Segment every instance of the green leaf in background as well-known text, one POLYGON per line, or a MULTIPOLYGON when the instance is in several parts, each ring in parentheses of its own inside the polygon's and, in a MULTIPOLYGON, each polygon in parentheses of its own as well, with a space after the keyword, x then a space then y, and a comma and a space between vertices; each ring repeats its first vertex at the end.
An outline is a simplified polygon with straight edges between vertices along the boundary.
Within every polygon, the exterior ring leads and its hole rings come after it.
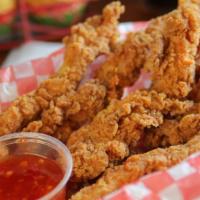
POLYGON ((34 22, 39 24, 43 24, 52 26, 63 27, 69 26, 76 20, 83 15, 84 12, 86 7, 84 4, 83 6, 81 6, 75 10, 69 12, 69 11, 65 14, 63 14, 63 18, 60 20, 54 18, 50 16, 39 16, 32 14, 29 16, 30 20, 34 22))
POLYGON ((84 13, 86 9, 86 5, 84 5, 79 8, 79 12, 81 15, 84 14, 84 13))
POLYGON ((10 34, 11 33, 11 29, 9 25, 2 25, 1 23, 0 28, 0 36, 3 35, 10 34))
POLYGON ((67 14, 66 13, 65 18, 63 22, 64 24, 68 26, 69 25, 71 24, 74 18, 73 13, 69 13, 71 14, 67 14))

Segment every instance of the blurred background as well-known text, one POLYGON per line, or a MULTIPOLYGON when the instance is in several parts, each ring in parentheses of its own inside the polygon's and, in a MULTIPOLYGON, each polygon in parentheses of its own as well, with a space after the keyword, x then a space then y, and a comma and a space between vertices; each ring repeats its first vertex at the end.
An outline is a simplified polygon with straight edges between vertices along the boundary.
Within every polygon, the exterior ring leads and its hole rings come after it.
MULTIPOLYGON (((33 51, 33 45, 37 52, 44 50, 46 53, 50 53, 50 49, 58 48, 63 37, 68 34, 69 28, 72 24, 82 21, 86 18, 95 14, 99 14, 105 5, 113 0, 0 0, 0 66, 8 55, 10 51, 17 48, 19 50, 20 45, 29 44, 29 50, 30 48, 30 43, 33 51), (43 41, 41 42, 30 42, 32 41, 43 41), (47 48, 42 49, 42 45, 47 48), (43 42, 48 41, 52 43, 43 42)), ((177 1, 175 0, 120 0, 126 7, 126 13, 121 17, 121 22, 144 21, 168 12, 176 7, 177 1)), ((43 56, 42 52, 40 56, 43 56)))

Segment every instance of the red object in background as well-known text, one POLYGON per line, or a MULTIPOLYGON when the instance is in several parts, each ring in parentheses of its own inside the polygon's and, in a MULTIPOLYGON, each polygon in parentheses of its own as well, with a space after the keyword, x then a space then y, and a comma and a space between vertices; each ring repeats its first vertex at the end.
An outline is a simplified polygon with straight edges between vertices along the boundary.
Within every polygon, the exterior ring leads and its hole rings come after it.
POLYGON ((2 24, 7 23, 7 22, 12 20, 12 16, 14 15, 15 11, 13 10, 5 14, 2 14, 0 17, 0 24, 2 24))
MULTIPOLYGON (((32 155, 16 155, 10 157, 6 160, 0 161, 0 200, 11 199, 26 199, 28 200, 37 199, 47 194, 55 188, 62 179, 64 175, 60 167, 53 161, 49 159, 43 157, 32 155)), ((65 191, 61 191, 53 200, 65 200, 65 191)))
MULTIPOLYGON (((87 4, 90 0, 81 0, 73 1, 69 3, 60 3, 53 5, 34 8, 27 4, 26 0, 18 0, 18 10, 16 18, 17 18, 16 22, 12 24, 12 35, 13 36, 8 39, 1 39, 1 36, 0 39, 0 51, 4 51, 12 48, 15 47, 24 42, 27 42, 31 40, 46 40, 44 41, 53 40, 59 40, 69 33, 69 28, 65 27, 59 27, 55 26, 36 23, 30 21, 29 16, 31 12, 38 14, 42 13, 49 14, 50 18, 52 15, 54 18, 57 13, 68 12, 68 10, 73 9, 74 6, 78 5, 83 6, 87 4)), ((2 16, 0 16, 0 25, 1 23, 6 20, 13 15, 9 13, 2 16)), ((76 16, 72 23, 78 22, 77 21, 76 16)))

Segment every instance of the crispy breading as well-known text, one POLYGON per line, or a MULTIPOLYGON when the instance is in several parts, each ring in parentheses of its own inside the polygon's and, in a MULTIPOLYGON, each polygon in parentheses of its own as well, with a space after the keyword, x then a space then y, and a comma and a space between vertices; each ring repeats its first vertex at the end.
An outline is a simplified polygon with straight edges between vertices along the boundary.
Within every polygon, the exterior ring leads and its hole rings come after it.
POLYGON ((179 98, 186 97, 191 90, 191 87, 194 82, 195 72, 196 68, 195 63, 200 36, 200 21, 199 14, 200 10, 198 5, 186 2, 170 13, 166 15, 157 18, 150 21, 148 27, 143 31, 129 34, 126 40, 108 59, 103 66, 97 73, 97 77, 108 87, 111 99, 112 98, 120 97, 123 87, 132 85, 138 76, 141 68, 152 73, 152 88, 159 92, 164 92, 169 96, 179 98))
POLYGON ((118 0, 109 4, 103 9, 102 16, 98 15, 87 19, 84 23, 80 23, 75 25, 71 28, 71 35, 64 38, 64 42, 66 47, 64 61, 63 65, 60 71, 62 74, 67 72, 71 77, 75 77, 80 80, 82 78, 82 74, 86 72, 87 66, 90 63, 99 55, 105 53, 109 53, 111 48, 118 38, 119 34, 117 30, 119 16, 124 12, 124 8, 118 0))
MULTIPOLYGON (((103 65, 97 72, 97 78, 101 80, 105 84, 108 89, 110 98, 121 98, 123 88, 126 86, 132 85, 137 79, 139 77, 140 71, 144 64, 147 57, 148 52, 155 51, 156 56, 162 48, 158 45, 163 44, 160 41, 155 43, 154 39, 157 37, 156 41, 160 40, 159 36, 156 32, 155 37, 153 37, 147 33, 143 31, 137 32, 132 32, 128 34, 126 40, 119 45, 114 52, 110 54, 106 61, 103 65), (154 48, 155 44, 157 47, 154 48)), ((151 34, 154 35, 154 33, 151 34)))
POLYGON ((154 91, 139 91, 129 95, 126 99, 112 101, 108 107, 97 114, 93 121, 77 130, 69 137, 67 145, 71 152, 74 160, 73 175, 73 180, 78 181, 92 179, 101 174, 114 161, 120 161, 129 155, 132 146, 136 146, 144 130, 144 128, 157 127, 162 124, 164 115, 171 115, 173 116, 180 115, 188 111, 193 105, 193 103, 189 101, 179 101, 175 99, 167 98, 164 93, 158 93, 154 91), (120 145, 116 145, 117 141, 120 145))
POLYGON ((0 135, 2 135, 13 132, 21 130, 27 123, 32 121, 38 118, 40 114, 43 109, 48 109, 51 102, 59 96, 66 95, 72 91, 76 89, 81 80, 84 76, 88 65, 100 54, 108 52, 111 47, 112 43, 115 41, 118 34, 117 29, 118 20, 121 14, 124 10, 124 8, 119 2, 115 2, 110 4, 104 8, 102 16, 96 16, 88 19, 85 23, 74 26, 71 31, 70 35, 65 40, 66 46, 66 50, 64 58, 64 63, 60 71, 53 77, 45 81, 40 85, 36 91, 32 93, 19 98, 4 112, 0 114, 0 135))
POLYGON ((120 188, 125 184, 131 183, 135 181, 142 176, 156 171, 163 170, 172 166, 180 162, 186 158, 193 153, 200 151, 200 134, 195 135, 189 142, 183 145, 172 146, 168 148, 164 149, 159 148, 148 152, 143 154, 134 155, 130 157, 121 165, 111 168, 107 169, 105 173, 102 177, 98 179, 96 183, 82 189, 70 198, 72 200, 81 200, 85 199, 90 200, 94 200, 98 199, 103 196, 120 188))
POLYGON ((150 148, 163 147, 167 147, 171 145, 173 145, 182 144, 186 142, 191 138, 198 132, 200 131, 200 114, 188 114, 178 120, 178 119, 165 120, 164 123, 157 128, 156 129, 152 128, 152 129, 147 131, 145 134, 144 146, 150 148))
POLYGON ((72 131, 78 129, 82 125, 88 122, 90 122, 97 113, 104 108, 105 99, 106 95, 106 91, 105 87, 94 80, 90 80, 83 85, 79 87, 77 91, 71 91, 71 93, 67 93, 67 95, 63 95, 53 101, 50 102, 50 107, 42 112, 40 120, 30 122, 27 127, 22 130, 28 132, 33 132, 33 131, 45 133, 57 137, 66 143, 66 140, 69 136, 72 131))
POLYGON ((40 110, 40 107, 36 101, 34 97, 34 95, 30 94, 29 95, 23 96, 14 101, 13 105, 9 107, 6 111, 1 114, 0 115, 0 135, 1 135, 13 132, 18 130, 22 125, 36 116, 40 110))

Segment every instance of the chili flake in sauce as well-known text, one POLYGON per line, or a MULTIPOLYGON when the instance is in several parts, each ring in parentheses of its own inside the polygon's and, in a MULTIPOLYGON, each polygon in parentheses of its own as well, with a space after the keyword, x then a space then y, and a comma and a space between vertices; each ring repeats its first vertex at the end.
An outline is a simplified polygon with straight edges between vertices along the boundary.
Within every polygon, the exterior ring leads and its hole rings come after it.
POLYGON ((0 161, 0 200, 34 200, 39 198, 50 192, 53 188, 54 189, 64 176, 63 172, 56 162, 52 160, 43 157, 32 155, 14 155, 16 156, 11 156, 4 160, 0 161))

